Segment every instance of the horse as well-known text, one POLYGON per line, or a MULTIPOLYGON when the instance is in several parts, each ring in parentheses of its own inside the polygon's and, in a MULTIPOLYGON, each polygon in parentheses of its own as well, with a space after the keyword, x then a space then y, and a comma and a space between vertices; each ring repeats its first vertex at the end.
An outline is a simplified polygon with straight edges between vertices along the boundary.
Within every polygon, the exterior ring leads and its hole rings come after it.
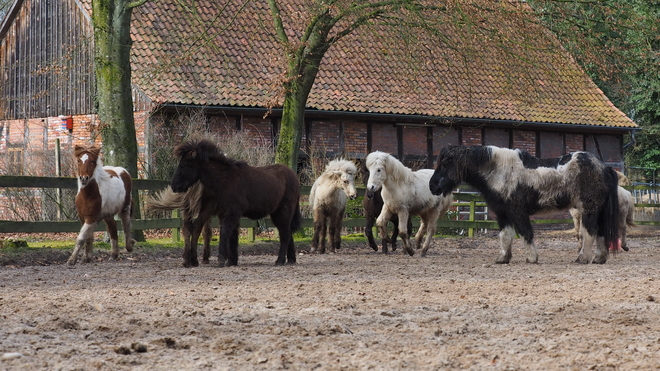
POLYGON ((104 220, 111 240, 111 257, 117 260, 119 255, 117 225, 114 216, 118 215, 121 221, 125 237, 125 247, 127 252, 133 252, 133 241, 131 237, 132 191, 131 177, 127 170, 121 167, 104 166, 100 158, 100 148, 95 146, 86 146, 76 145, 74 149, 74 156, 77 162, 77 181, 78 189, 75 201, 76 209, 82 224, 74 249, 67 263, 72 266, 76 264, 81 247, 85 246, 85 257, 83 262, 88 263, 92 258, 93 236, 96 225, 100 220, 104 220))
MULTIPOLYGON (((375 251, 378 252, 378 247, 373 235, 373 227, 377 218, 380 214, 384 203, 381 194, 381 190, 373 191, 366 189, 363 199, 363 206, 366 223, 365 226, 365 235, 367 238, 369 246, 375 251)), ((388 254, 388 243, 391 243, 392 251, 396 251, 397 247, 396 241, 399 233, 398 226, 398 215, 394 214, 389 221, 393 223, 393 231, 390 239, 389 234, 384 236, 381 240, 382 244, 382 250, 384 254, 388 254)), ((362 166, 363 183, 367 185, 369 174, 370 174, 366 166, 362 166)), ((412 219, 409 214, 407 225, 408 231, 412 231, 412 219)))
POLYGON ((314 182, 310 192, 309 201, 313 214, 314 230, 311 247, 312 252, 317 251, 321 254, 325 254, 326 230, 330 236, 330 252, 334 253, 341 245, 341 228, 347 202, 347 198, 354 199, 358 197, 354 182, 357 168, 353 162, 343 159, 338 159, 329 162, 324 171, 314 182))
POLYGON ((427 186, 434 171, 430 169, 424 169, 413 171, 405 166, 391 154, 375 150, 366 157, 366 165, 370 173, 366 189, 373 192, 380 190, 384 203, 382 210, 378 217, 377 223, 381 237, 387 236, 387 223, 395 213, 399 216, 398 227, 404 250, 412 257, 415 252, 410 245, 407 222, 410 215, 419 215, 421 219, 421 225, 415 237, 416 249, 422 248, 420 254, 423 258, 429 249, 433 236, 437 228, 436 223, 440 214, 446 212, 453 202, 452 194, 438 195, 433 195, 427 186), (421 244, 425 234, 427 234, 425 241, 421 244))
MULTIPOLYGON (((609 246, 610 249, 616 251, 619 247, 625 251, 629 251, 626 238, 628 227, 636 227, 634 220, 634 214, 635 210, 634 201, 632 194, 621 186, 617 188, 619 208, 619 228, 620 238, 616 246, 609 246)), ((578 209, 572 207, 569 211, 573 219, 574 225, 574 231, 578 241, 579 249, 581 249, 581 215, 578 209)), ((619 177, 619 184, 621 184, 621 177, 619 177)))
POLYGON ((146 206, 147 210, 171 211, 177 209, 181 210, 181 217, 183 221, 182 233, 184 238, 184 246, 190 246, 193 237, 194 223, 204 221, 201 233, 203 237, 203 253, 202 264, 209 264, 210 256, 210 244, 212 236, 212 230, 210 224, 210 216, 205 218, 200 219, 200 215, 210 215, 208 212, 204 213, 203 207, 209 208, 209 204, 201 200, 210 197, 204 195, 204 187, 198 182, 191 186, 186 192, 180 193, 175 193, 170 186, 161 191, 156 195, 147 199, 146 206))
POLYGON ((593 263, 604 264, 608 258, 609 246, 619 238, 619 213, 617 187, 617 175, 613 169, 588 152, 574 152, 555 159, 541 160, 524 151, 492 146, 449 146, 442 149, 439 153, 435 171, 429 183, 431 193, 438 195, 451 193, 456 186, 463 182, 469 184, 481 193, 490 209, 495 213, 500 229, 499 235, 501 251, 496 263, 508 264, 512 257, 511 247, 515 232, 521 235, 528 250, 526 261, 530 263, 538 263, 538 252, 533 240, 534 234, 529 215, 566 210, 571 207, 577 208, 582 216, 582 245, 576 262, 584 264, 593 263), (591 248, 596 239, 596 253, 591 257, 591 248))
POLYGON ((197 266, 196 239, 199 235, 206 218, 216 214, 221 221, 221 226, 218 261, 221 266, 233 266, 238 264, 238 234, 240 218, 260 219, 270 215, 272 221, 279 231, 280 247, 276 265, 292 264, 296 263, 296 252, 292 234, 300 228, 302 219, 299 206, 300 184, 294 171, 285 165, 277 164, 260 167, 253 167, 243 161, 239 161, 226 157, 215 144, 208 140, 184 142, 175 148, 175 155, 180 161, 169 186, 177 193, 185 192, 194 184, 199 182, 203 185, 207 198, 201 209, 204 215, 197 218, 200 222, 194 224, 190 246, 184 246, 184 267, 197 266))

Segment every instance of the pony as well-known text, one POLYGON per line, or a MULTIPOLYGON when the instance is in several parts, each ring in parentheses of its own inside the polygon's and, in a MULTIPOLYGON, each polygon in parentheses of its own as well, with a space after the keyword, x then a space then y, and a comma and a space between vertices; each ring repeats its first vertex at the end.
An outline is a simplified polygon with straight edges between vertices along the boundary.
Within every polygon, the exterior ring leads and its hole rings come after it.
MULTIPOLYGON (((378 252, 378 247, 373 235, 373 227, 377 218, 380 214, 384 203, 382 198, 380 189, 374 192, 366 189, 363 199, 363 206, 366 223, 365 226, 365 235, 367 238, 369 246, 375 251, 378 252)), ((391 243, 392 251, 396 251, 397 247, 396 241, 399 233, 398 226, 398 215, 394 214, 389 221, 393 223, 393 231, 390 239, 389 234, 384 236, 381 240, 382 244, 382 250, 384 254, 388 254, 388 243, 391 243)), ((363 183, 367 185, 369 174, 370 174, 367 168, 363 164, 362 169, 363 183)), ((408 231, 412 231, 412 219, 409 214, 407 225, 408 231)))
POLYGON ((328 162, 324 171, 314 182, 310 191, 309 202, 313 213, 314 229, 311 248, 312 252, 317 251, 321 254, 325 253, 326 231, 330 234, 330 252, 334 253, 341 246, 341 226, 348 198, 353 199, 357 198, 357 193, 354 182, 357 168, 353 162, 343 159, 339 159, 328 162))
POLYGON ((433 195, 427 186, 434 171, 430 169, 424 169, 413 171, 405 166, 391 154, 375 150, 366 157, 366 166, 370 173, 367 183, 367 190, 374 192, 381 190, 381 195, 384 203, 380 214, 377 219, 377 223, 381 237, 387 236, 387 223, 394 214, 398 214, 398 227, 404 250, 412 257, 415 253, 410 245, 407 222, 410 215, 419 215, 421 219, 420 227, 415 237, 416 249, 422 248, 420 254, 423 258, 429 249, 433 236, 437 228, 436 223, 440 214, 446 212, 453 202, 453 197, 451 193, 443 195, 433 195), (426 233, 426 239, 421 243, 426 233))
POLYGON ((209 264, 210 254, 210 243, 212 236, 212 230, 210 224, 210 217, 199 219, 200 215, 209 215, 203 212, 204 207, 209 208, 208 203, 201 201, 209 196, 204 197, 204 187, 198 182, 191 186, 186 192, 180 193, 175 193, 170 186, 161 191, 156 195, 147 199, 146 208, 149 211, 169 211, 177 209, 181 210, 181 216, 183 223, 182 232, 184 239, 184 246, 188 246, 189 250, 192 242, 194 226, 194 222, 200 222, 205 219, 201 233, 203 237, 203 253, 202 264, 209 264))
POLYGON ((534 234, 529 215, 566 210, 571 207, 577 208, 582 216, 582 243, 577 262, 582 264, 595 263, 604 264, 608 257, 608 246, 618 240, 619 232, 618 223, 619 213, 617 187, 617 175, 613 169, 588 152, 574 152, 555 159, 541 160, 524 151, 490 146, 449 146, 442 149, 439 153, 435 171, 429 183, 431 193, 438 195, 451 193, 459 183, 468 183, 482 194, 490 210, 495 213, 500 229, 499 235, 501 251, 496 263, 506 264, 510 262, 512 256, 511 247, 515 232, 521 235, 528 250, 527 263, 538 263, 538 252, 533 240, 534 234), (596 253, 591 258, 591 248, 596 239, 596 253))
POLYGON ((111 255, 113 259, 118 259, 119 254, 117 224, 113 216, 118 215, 121 221, 125 237, 125 247, 127 252, 133 252, 133 241, 131 237, 132 191, 131 177, 127 170, 121 167, 104 166, 100 158, 100 148, 95 146, 87 146, 75 145, 74 150, 74 156, 77 162, 77 181, 78 189, 75 201, 76 208, 82 227, 77 237, 74 249, 67 263, 72 266, 76 264, 81 248, 85 247, 85 263, 91 262, 92 256, 94 230, 100 220, 104 220, 111 240, 111 255))
POLYGON ((211 215, 217 215, 221 221, 221 226, 218 259, 219 265, 229 266, 238 265, 238 237, 240 218, 260 219, 270 215, 272 222, 279 231, 280 247, 276 265, 292 264, 296 263, 296 252, 292 234, 300 228, 302 219, 299 205, 300 191, 300 184, 296 175, 291 168, 281 164, 276 164, 260 167, 253 167, 243 161, 239 161, 226 157, 215 144, 208 140, 184 142, 175 148, 175 155, 180 161, 169 186, 177 193, 185 192, 198 181, 203 185, 204 193, 200 215, 194 223, 189 246, 184 246, 184 267, 197 266, 197 241, 202 227, 211 215))
MULTIPOLYGON (((625 251, 629 251, 626 238, 628 227, 636 227, 634 220, 634 214, 635 210, 634 201, 632 194, 621 186, 617 187, 619 210, 619 228, 620 238, 616 246, 608 246, 613 250, 617 250, 619 247, 625 251)), ((581 215, 578 209, 572 207, 569 211, 573 219, 574 225, 574 231, 578 241, 579 249, 581 249, 581 215)), ((619 176, 619 185, 623 179, 619 176)))

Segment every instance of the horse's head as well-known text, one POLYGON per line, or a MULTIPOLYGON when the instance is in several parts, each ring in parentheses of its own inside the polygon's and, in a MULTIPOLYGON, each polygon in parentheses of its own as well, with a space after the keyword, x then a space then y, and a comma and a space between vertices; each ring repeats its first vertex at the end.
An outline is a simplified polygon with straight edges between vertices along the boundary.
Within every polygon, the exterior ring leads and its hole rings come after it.
POLYGON ((89 147, 85 146, 77 145, 74 148, 74 153, 77 163, 77 177, 80 188, 85 187, 94 176, 94 172, 97 166, 103 166, 99 157, 100 153, 100 148, 93 146, 89 147))
POLYGON ((328 166, 329 169, 331 169, 333 177, 337 177, 338 184, 349 198, 353 199, 357 198, 357 191, 355 185, 355 175, 357 172, 357 168, 352 161, 344 160, 333 160, 328 166), (336 168, 333 167, 333 163, 336 163, 336 168))
POLYGON ((387 159, 390 155, 387 153, 376 151, 369 154, 366 159, 366 165, 369 172, 369 177, 366 185, 367 191, 375 192, 381 189, 383 185, 387 178, 387 170, 386 166, 387 162, 387 159))
POLYGON ((191 186, 200 180, 205 167, 209 160, 209 151, 217 151, 217 147, 210 141, 203 140, 187 142, 181 144, 175 148, 175 155, 179 160, 179 164, 175 172, 170 185, 173 191, 178 193, 187 191, 191 186))
POLYGON ((456 186, 462 182, 462 172, 459 170, 461 157, 459 153, 461 147, 454 146, 450 146, 442 149, 439 154, 435 171, 429 182, 429 188, 432 194, 436 195, 442 195, 446 196, 451 193, 456 186))

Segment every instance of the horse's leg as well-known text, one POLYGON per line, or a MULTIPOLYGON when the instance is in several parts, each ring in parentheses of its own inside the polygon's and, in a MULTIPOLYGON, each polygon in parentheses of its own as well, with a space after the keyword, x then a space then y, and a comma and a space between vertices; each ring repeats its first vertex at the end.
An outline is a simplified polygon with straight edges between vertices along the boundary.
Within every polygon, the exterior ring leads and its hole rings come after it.
POLYGON ((328 216, 324 214, 321 217, 320 221, 319 234, 320 232, 319 241, 319 253, 324 254, 326 251, 326 244, 328 224, 328 216))
POLYGON ((208 219, 200 215, 201 216, 190 222, 190 230, 189 243, 187 249, 188 250, 184 250, 184 267, 195 267, 199 266, 199 263, 197 253, 197 247, 200 234, 201 235, 203 227, 207 223, 208 219))
POLYGON ((388 224, 394 214, 386 207, 384 205, 381 212, 376 221, 376 225, 377 225, 380 237, 383 243, 383 253, 387 254, 388 253, 386 244, 389 237, 388 228, 388 224))
POLYGON ((341 210, 333 216, 330 221, 330 229, 329 231, 330 235, 331 251, 335 252, 340 249, 341 245, 341 234, 342 222, 344 214, 344 210, 341 210))
POLYGON ((203 258, 202 263, 205 264, 209 264, 210 256, 210 244, 212 237, 212 230, 210 220, 204 224, 203 230, 202 232, 204 244, 203 253, 203 258))
MULTIPOLYGON (((314 252, 319 251, 320 253, 319 246, 319 242, 322 230, 325 227, 323 222, 324 216, 320 210, 314 210, 314 219, 313 228, 314 228, 311 246, 310 247, 310 252, 314 252)), ((321 252, 322 253, 325 251, 321 252)))
POLYGON ((513 240, 515 233, 514 229, 512 225, 507 225, 506 227, 502 228, 499 234, 500 245, 501 249, 500 251, 500 255, 496 261, 497 264, 507 264, 510 262, 512 255, 511 249, 513 240))
MULTIPOLYGON (((425 227, 426 237, 420 255, 425 258, 427 252, 430 247, 437 228, 436 222, 440 212, 440 210, 434 208, 427 214, 425 218, 422 218, 422 222, 425 227)), ((423 235, 421 236, 416 236, 417 243, 419 244, 423 235)))
POLYGON ((223 219, 221 231, 219 252, 223 251, 226 252, 226 261, 224 262, 224 266, 232 266, 237 265, 238 261, 238 239, 237 241, 240 217, 232 214, 227 214, 223 219))
POLYGON ((86 243, 89 238, 89 236, 93 236, 94 229, 97 223, 84 223, 82 226, 78 236, 76 242, 74 249, 70 257, 67 262, 71 266, 75 265, 77 261, 79 253, 81 248, 86 245, 86 243))
POLYGON ((403 244, 404 251, 408 253, 412 257, 415 253, 415 251, 410 245, 409 231, 407 227, 407 222, 409 215, 408 210, 402 209, 397 213, 399 220, 399 236, 403 244))
MULTIPOLYGON (((113 217, 108 218, 104 219, 107 227, 107 231, 110 237, 111 243, 111 254, 112 258, 116 260, 119 256, 118 239, 118 235, 117 224, 113 217)), ((91 256, 87 257, 91 260, 91 256)))
POLYGON ((598 227, 597 226, 597 216, 593 213, 582 213, 582 225, 580 229, 581 236, 580 240, 581 246, 576 263, 583 264, 588 264, 592 262, 591 251, 594 243, 596 239, 598 227))
POLYGON ((375 241, 374 239, 373 232, 373 227, 375 223, 376 218, 372 215, 366 215, 365 235, 367 238, 369 246, 375 251, 377 252, 378 250, 378 246, 375 241))
POLYGON ((427 227, 427 223, 425 221, 425 217, 422 217, 422 218, 419 229, 415 235, 415 249, 419 249, 422 248, 422 240, 428 229, 427 227))
POLYGON ((604 236, 598 236, 596 239, 596 247, 594 257, 591 263, 598 264, 605 264, 608 258, 609 250, 609 246, 606 246, 604 236))
POLYGON ((133 252, 133 240, 131 234, 131 229, 132 223, 130 213, 130 207, 119 212, 119 216, 121 221, 125 239, 125 248, 127 252, 133 252))

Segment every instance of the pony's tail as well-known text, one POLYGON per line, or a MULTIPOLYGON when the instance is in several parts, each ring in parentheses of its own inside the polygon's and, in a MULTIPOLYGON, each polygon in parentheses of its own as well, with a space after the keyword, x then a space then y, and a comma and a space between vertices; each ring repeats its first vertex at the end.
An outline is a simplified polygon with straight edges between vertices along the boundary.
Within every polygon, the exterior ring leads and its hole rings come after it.
POLYGON ((294 233, 300 230, 302 225, 302 216, 301 212, 300 205, 298 202, 296 205, 296 210, 293 217, 291 224, 291 232, 294 233))
POLYGON ((171 187, 168 186, 167 188, 161 191, 156 195, 147 199, 146 204, 146 211, 169 211, 181 208, 183 199, 183 193, 176 193, 172 191, 171 187))
POLYGON ((599 218, 601 221, 602 231, 606 248, 609 250, 612 247, 615 252, 619 245, 619 235, 620 209, 618 199, 618 177, 614 169, 606 167, 604 176, 607 189, 607 197, 604 205, 600 212, 599 218))

